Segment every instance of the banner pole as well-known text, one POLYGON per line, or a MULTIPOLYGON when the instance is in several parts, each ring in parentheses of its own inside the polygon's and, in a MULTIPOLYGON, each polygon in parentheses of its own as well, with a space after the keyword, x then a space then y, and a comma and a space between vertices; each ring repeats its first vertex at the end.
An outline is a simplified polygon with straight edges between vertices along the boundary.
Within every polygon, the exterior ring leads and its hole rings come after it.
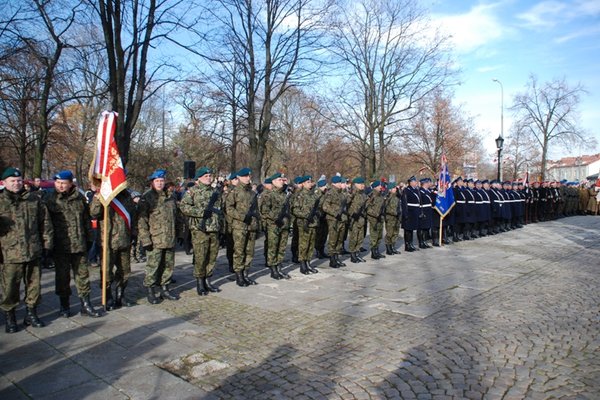
POLYGON ((102 304, 106 310, 106 290, 107 272, 109 259, 108 258, 109 250, 108 237, 109 239, 108 230, 108 222, 109 214, 108 209, 109 205, 104 203, 104 216, 103 227, 102 250, 103 250, 102 257, 102 304))
POLYGON ((443 228, 443 219, 444 219, 441 214, 440 217, 440 221, 439 238, 439 242, 440 246, 443 246, 443 242, 442 240, 443 234, 442 236, 443 228))

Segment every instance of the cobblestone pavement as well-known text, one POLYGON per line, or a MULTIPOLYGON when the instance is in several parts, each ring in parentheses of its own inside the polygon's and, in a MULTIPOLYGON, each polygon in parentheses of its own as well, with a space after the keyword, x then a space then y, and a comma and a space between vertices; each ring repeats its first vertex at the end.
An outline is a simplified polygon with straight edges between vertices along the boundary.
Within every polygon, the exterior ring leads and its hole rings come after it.
POLYGON ((203 298, 196 295, 191 277, 191 257, 178 252, 175 291, 181 293, 181 300, 150 307, 144 298, 142 265, 136 265, 132 291, 139 300, 137 306, 113 312, 99 320, 80 317, 57 319, 51 272, 44 275, 43 315, 49 326, 42 329, 29 329, 13 335, 0 334, 0 398, 80 398, 311 399, 524 399, 600 399, 600 217, 573 217, 524 227, 509 233, 410 254, 404 254, 333 270, 323 262, 319 274, 304 276, 290 263, 291 281, 272 281, 263 267, 263 252, 257 251, 253 273, 260 285, 239 289, 226 273, 225 256, 220 255, 216 282, 224 291, 203 298))

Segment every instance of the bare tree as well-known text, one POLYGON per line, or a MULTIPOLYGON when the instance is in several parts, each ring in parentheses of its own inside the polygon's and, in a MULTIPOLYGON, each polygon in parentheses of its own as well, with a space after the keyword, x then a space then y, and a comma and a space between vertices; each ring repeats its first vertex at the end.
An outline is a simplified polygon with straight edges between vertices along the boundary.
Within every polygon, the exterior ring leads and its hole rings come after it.
POLYGON ((505 176, 511 176, 514 181, 528 171, 533 172, 532 168, 537 168, 541 156, 541 152, 536 140, 531 135, 527 133, 525 129, 517 123, 512 125, 510 133, 507 137, 504 147, 504 160, 503 165, 505 176))
POLYGON ((458 107, 452 104, 451 95, 441 90, 437 91, 420 100, 416 106, 419 111, 418 115, 410 121, 407 131, 402 138, 403 149, 415 166, 415 170, 422 168, 426 168, 430 174, 435 174, 439 169, 442 153, 446 153, 449 163, 449 170, 454 171, 462 169, 466 160, 471 161, 474 153, 480 153, 480 147, 481 138, 475 132, 472 120, 458 107))
POLYGON ((566 82, 565 78, 555 79, 540 86, 536 77, 531 75, 524 92, 515 95, 511 109, 515 115, 517 124, 521 127, 536 140, 541 150, 541 170, 542 180, 545 179, 548 152, 552 144, 559 143, 570 145, 588 141, 586 134, 578 125, 578 116, 577 107, 579 103, 581 94, 586 93, 581 83, 572 87, 566 82))
POLYGON ((273 121, 272 108, 286 91, 291 87, 305 83, 309 77, 313 77, 318 67, 314 51, 318 48, 322 33, 323 19, 329 6, 329 1, 304 0, 214 0, 209 2, 205 10, 209 14, 208 23, 210 50, 203 51, 204 57, 225 66, 235 65, 238 69, 243 96, 240 103, 246 122, 248 142, 255 178, 260 180, 264 172, 263 164, 273 121))
POLYGON ((354 99, 353 103, 346 103, 342 125, 349 127, 347 121, 354 120, 356 129, 352 136, 364 138, 363 144, 368 144, 369 174, 375 176, 384 172, 385 148, 400 132, 400 125, 416 115, 415 104, 426 95, 445 84, 450 74, 449 63, 446 50, 447 38, 436 33, 428 26, 425 13, 421 10, 415 0, 362 0, 340 2, 332 24, 335 36, 333 47, 336 58, 342 62, 349 78, 343 81, 344 99, 354 99))

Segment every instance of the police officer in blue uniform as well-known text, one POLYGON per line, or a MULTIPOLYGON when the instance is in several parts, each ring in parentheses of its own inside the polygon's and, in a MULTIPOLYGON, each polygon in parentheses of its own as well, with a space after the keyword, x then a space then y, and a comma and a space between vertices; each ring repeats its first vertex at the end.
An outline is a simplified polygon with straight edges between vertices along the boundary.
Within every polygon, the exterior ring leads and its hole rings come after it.
POLYGON ((404 231, 405 251, 409 252, 413 252, 417 250, 413 244, 413 231, 420 229, 419 223, 422 213, 419 188, 417 186, 417 178, 413 176, 408 179, 408 186, 402 191, 402 227, 404 231))

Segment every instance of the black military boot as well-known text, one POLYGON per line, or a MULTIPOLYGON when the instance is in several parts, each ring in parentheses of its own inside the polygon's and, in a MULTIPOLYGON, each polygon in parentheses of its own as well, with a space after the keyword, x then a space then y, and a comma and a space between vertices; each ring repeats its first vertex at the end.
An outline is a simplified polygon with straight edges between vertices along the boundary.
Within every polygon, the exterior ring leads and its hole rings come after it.
POLYGON ((371 258, 375 260, 381 259, 380 258, 380 256, 379 258, 377 250, 374 246, 372 249, 371 247, 371 258))
POLYGON ((308 275, 310 273, 308 269, 306 261, 300 261, 300 272, 305 275, 308 275))
POLYGON ((406 230, 405 229, 404 234, 405 252, 410 252, 414 251, 411 246, 412 236, 408 230, 406 230))
MULTIPOLYGON (((280 263, 276 265, 276 271, 281 278, 284 279, 291 279, 291 276, 282 270, 282 264, 280 263)), ((300 261, 297 262, 301 263, 300 261)))
POLYGON ((106 296, 106 301, 105 310, 107 311, 111 311, 115 309, 114 300, 112 294, 112 289, 111 285, 113 284, 107 282, 106 291, 105 298, 106 296))
POLYGON ((396 254, 400 254, 400 252, 396 247, 395 243, 391 245, 391 249, 393 254, 396 255, 396 254))
POLYGON ((246 287, 250 284, 249 283, 245 281, 244 277, 243 272, 235 272, 236 278, 236 284, 241 287, 246 287))
POLYGON ((309 272, 313 273, 317 273, 319 272, 316 268, 312 266, 310 260, 308 261, 306 261, 307 269, 308 267, 309 272))
POLYGON ((391 255, 395 254, 392 249, 392 246, 390 245, 386 245, 386 253, 387 255, 391 255))
POLYGON ((332 255, 328 258, 330 259, 329 266, 329 267, 334 268, 338 268, 340 267, 337 262, 336 260, 336 256, 334 255, 332 255))
POLYGON ((94 318, 100 317, 101 313, 100 312, 95 310, 91 303, 89 295, 88 295, 84 297, 80 297, 81 309, 81 315, 85 315, 94 318))
POLYGON ((417 230, 417 234, 418 244, 419 248, 423 249, 427 248, 427 247, 424 242, 422 230, 417 230))
POLYGON ((18 326, 16 321, 16 317, 15 310, 13 307, 13 309, 9 311, 5 311, 5 332, 8 333, 14 333, 18 331, 18 326))
POLYGON ((362 262, 358 259, 357 254, 356 252, 351 252, 350 257, 350 261, 353 263, 359 263, 362 262))
POLYGON ((435 247, 440 247, 439 236, 439 229, 434 228, 433 230, 432 228, 432 236, 433 234, 432 241, 432 245, 435 247))
POLYGON ((62 317, 66 318, 70 317, 70 309, 69 296, 62 296, 58 299, 60 299, 60 304, 59 315, 62 317))
POLYGON ((196 281, 196 286, 197 294, 200 296, 205 296, 209 294, 209 292, 207 288, 205 287, 204 283, 203 278, 197 278, 196 281))
POLYGON ((209 277, 206 277, 202 279, 203 283, 203 287, 210 292, 216 293, 221 292, 221 289, 213 286, 212 285, 210 282, 209 277))
POLYGON ((321 259, 325 259, 331 257, 324 251, 326 250, 317 250, 317 258, 321 259))
POLYGON ((156 296, 154 289, 154 286, 147 288, 147 299, 150 304, 159 304, 162 300, 161 298, 156 296))
POLYGON ((343 261, 340 260, 339 255, 336 255, 334 256, 336 261, 338 265, 338 266, 343 267, 347 266, 346 265, 343 261))
POLYGON ((169 285, 163 285, 161 288, 161 295, 163 299, 172 300, 170 301, 175 301, 179 300, 179 297, 175 294, 170 292, 169 287, 169 285))
POLYGON ((130 307, 134 305, 125 297, 125 290, 127 286, 127 282, 117 284, 115 290, 115 309, 121 308, 124 304, 126 307, 130 307))
POLYGON ((249 276, 249 272, 248 268, 245 268, 243 271, 242 276, 243 280, 250 286, 251 285, 258 285, 258 284, 255 280, 250 278, 249 276))
POLYGON ((43 327, 46 325, 38 317, 36 308, 35 306, 33 307, 27 307, 26 310, 26 315, 24 319, 24 326, 31 326, 36 328, 43 327))
POLYGON ((277 280, 281 280, 282 278, 277 272, 277 271, 275 266, 268 266, 268 267, 270 270, 270 277, 273 279, 277 280))

